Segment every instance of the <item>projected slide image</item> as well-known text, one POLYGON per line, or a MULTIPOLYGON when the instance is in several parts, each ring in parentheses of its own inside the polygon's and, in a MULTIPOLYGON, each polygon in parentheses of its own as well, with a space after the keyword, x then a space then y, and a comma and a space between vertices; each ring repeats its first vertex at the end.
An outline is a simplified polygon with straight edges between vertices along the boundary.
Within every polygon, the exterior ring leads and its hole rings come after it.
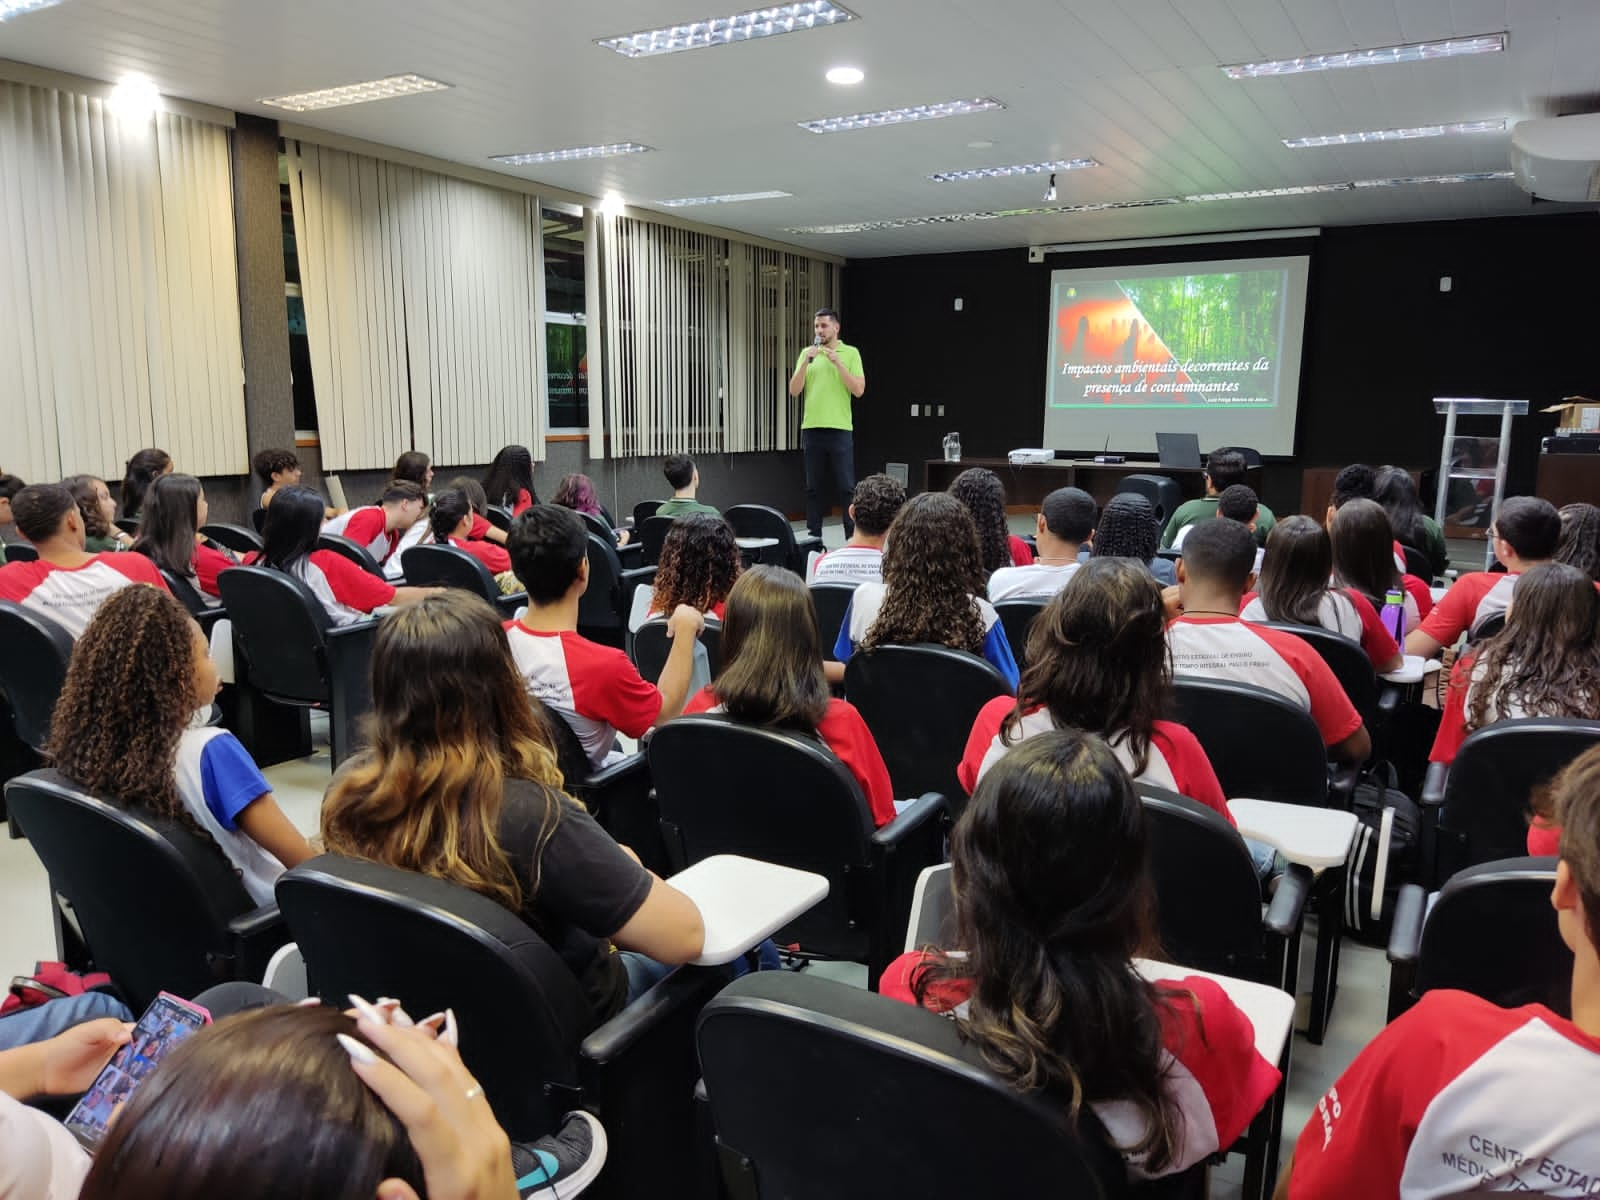
POLYGON ((1056 272, 1053 288, 1054 340, 1049 405, 1053 408, 1271 408, 1277 403, 1286 275, 1282 269, 1122 278, 1073 279, 1070 272, 1056 272))

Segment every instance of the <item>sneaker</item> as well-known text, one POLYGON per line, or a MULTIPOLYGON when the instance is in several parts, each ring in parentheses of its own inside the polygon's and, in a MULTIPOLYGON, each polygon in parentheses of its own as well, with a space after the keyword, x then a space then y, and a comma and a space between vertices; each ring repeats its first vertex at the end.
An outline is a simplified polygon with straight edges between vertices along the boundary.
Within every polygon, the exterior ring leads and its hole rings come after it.
POLYGON ((604 1127, 592 1114, 580 1109, 568 1113, 559 1130, 532 1143, 512 1143, 512 1164, 520 1197, 576 1197, 596 1180, 607 1158, 607 1140, 604 1127))

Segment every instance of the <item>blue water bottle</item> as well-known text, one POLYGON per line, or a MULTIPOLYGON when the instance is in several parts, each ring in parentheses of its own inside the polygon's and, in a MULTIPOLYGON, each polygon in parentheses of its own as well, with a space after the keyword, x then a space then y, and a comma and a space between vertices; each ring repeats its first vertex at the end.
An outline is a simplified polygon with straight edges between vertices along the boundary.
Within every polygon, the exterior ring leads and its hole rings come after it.
POLYGON ((1387 590, 1380 618, 1383 625, 1395 639, 1396 643, 1403 646, 1405 633, 1404 592, 1399 586, 1387 590))

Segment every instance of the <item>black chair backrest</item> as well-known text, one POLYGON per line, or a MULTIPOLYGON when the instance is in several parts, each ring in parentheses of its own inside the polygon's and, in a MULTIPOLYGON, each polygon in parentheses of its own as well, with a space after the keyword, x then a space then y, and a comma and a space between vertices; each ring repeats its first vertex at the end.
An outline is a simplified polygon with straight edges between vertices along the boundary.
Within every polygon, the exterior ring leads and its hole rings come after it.
POLYGON ((232 568, 219 574, 219 589, 233 625, 235 642, 247 660, 251 683, 266 694, 304 703, 317 703, 327 698, 330 684, 325 637, 332 620, 321 602, 301 579, 271 568, 250 566, 232 568))
POLYGON ((979 710, 996 696, 1012 694, 1009 683, 994 666, 976 655, 938 645, 920 644, 907 646, 882 646, 854 653, 846 665, 845 687, 848 700, 861 712, 885 760, 897 796, 913 796, 938 791, 954 802, 964 794, 955 773, 979 710))
MULTIPOLYGON (((667 621, 665 617, 657 617, 645 622, 634 634, 632 656, 641 676, 652 683, 658 682, 672 648, 672 640, 666 635, 667 621)), ((706 652, 710 676, 714 680, 720 671, 720 646, 721 622, 712 617, 707 617, 699 639, 706 652)))
POLYGON ((137 518, 121 517, 117 517, 113 522, 116 527, 123 532, 130 534, 137 535, 139 528, 139 522, 137 518))
POLYGON ((1213 454, 1226 450, 1239 454, 1244 458, 1247 469, 1253 467, 1260 467, 1263 463, 1262 457, 1259 451, 1253 448, 1241 446, 1219 447, 1213 454))
POLYGON ((769 506, 754 504, 740 504, 729 507, 723 514, 739 538, 772 538, 777 540, 777 545, 761 549, 758 553, 761 562, 795 569, 798 565, 803 575, 803 565, 796 562, 796 543, 793 527, 781 511, 769 506))
POLYGON ((716 854, 731 853, 815 872, 830 879, 830 896, 798 919, 777 938, 859 960, 865 948, 864 931, 852 929, 852 900, 873 859, 869 841, 875 828, 863 794, 849 770, 814 737, 736 723, 723 715, 680 717, 656 729, 646 746, 668 853, 685 866, 716 854))
POLYGON ((1504 629, 1506 624, 1506 616, 1503 611, 1488 618, 1469 634, 1469 641, 1475 643, 1482 642, 1501 633, 1504 629))
POLYGON ((189 997, 229 976, 214 969, 210 957, 230 953, 227 921, 255 907, 221 851, 174 821, 121 807, 79 789, 53 770, 40 770, 16 778, 6 785, 6 804, 46 868, 52 888, 66 897, 97 967, 108 972, 128 1005, 139 1012, 163 989, 189 997))
POLYGON ((38 551, 32 544, 23 542, 9 544, 5 548, 5 563, 12 563, 38 561, 38 551))
POLYGON ((1026 666, 1026 660, 1028 636, 1034 621, 1047 605, 1048 601, 1038 600, 1010 600, 996 604, 995 609, 1005 630, 1014 658, 1020 669, 1026 666))
POLYGON ((763 972, 736 980, 703 1008, 696 1037, 722 1162, 746 1183, 729 1194, 768 1197, 815 1197, 863 1200, 878 1196, 1038 1196, 1043 1180, 1051 1193, 1065 1197, 1124 1196, 1126 1168, 1103 1140, 1085 1105, 1082 1137, 1074 1136, 1059 1105, 1020 1092, 984 1066, 979 1052, 947 1017, 833 981, 787 972, 763 972), (774 1086, 772 1064, 781 1064, 782 1085, 774 1086))
POLYGON ((1459 872, 1447 881, 1426 917, 1413 989, 1417 996, 1430 989, 1451 988, 1465 990, 1506 1008, 1540 1002, 1564 1017, 1570 1017, 1573 955, 1561 938, 1556 913, 1550 904, 1557 859, 1518 857, 1483 863, 1459 872))
POLYGON ((265 507, 258 506, 250 512, 250 520, 252 528, 259 534, 264 528, 267 511, 265 507))
POLYGON ((1183 502, 1182 490, 1179 484, 1169 476, 1141 473, 1135 473, 1124 477, 1118 485, 1115 494, 1132 493, 1143 496, 1149 500, 1155 511, 1156 520, 1163 525, 1183 502))
POLYGON ((614 531, 611 525, 598 515, 585 512, 577 512, 589 532, 615 544, 616 538, 614 531))
POLYGON ((459 588, 480 595, 492 605, 497 602, 500 592, 492 574, 483 562, 456 546, 428 543, 407 548, 402 553, 402 566, 407 583, 419 586, 442 586, 459 588))
POLYGON ((1226 796, 1233 798, 1256 798, 1321 806, 1326 800, 1328 785, 1326 747, 1311 714, 1277 693, 1242 683, 1179 675, 1174 680, 1174 719, 1191 730, 1204 748, 1226 796))
MULTIPOLYGON (((263 547, 263 542, 259 534, 259 529, 253 531, 237 524, 212 522, 200 527, 198 532, 207 539, 239 555, 260 551, 263 547)), ((253 513, 265 513, 264 509, 257 508, 253 513)))
POLYGON ((162 568, 159 572, 172 593, 185 607, 190 614, 198 617, 216 611, 215 607, 207 604, 195 583, 190 577, 177 575, 162 568))
POLYGON ((1431 585, 1434 576, 1433 566, 1426 554, 1420 550, 1402 543, 1401 547, 1405 562, 1405 573, 1412 575, 1431 585))
POLYGON ((647 566, 659 563, 662 548, 667 535, 671 528, 674 518, 670 517, 650 515, 638 524, 641 549, 641 565, 647 566))
POLYGON ((632 513, 635 526, 641 528, 646 520, 654 516, 664 502, 656 500, 639 501, 634 507, 632 513))
POLYGON ((858 584, 837 582, 823 582, 810 585, 810 594, 815 607, 822 650, 825 659, 834 659, 833 649, 858 584))
POLYGON ((602 639, 620 645, 622 632, 626 627, 627 614, 622 607, 620 593, 622 565, 615 549, 608 539, 589 533, 588 538, 589 584, 579 603, 579 630, 589 637, 598 632, 606 636, 602 639))
POLYGON ((1443 802, 1438 813, 1436 885, 1467 866, 1526 854, 1526 835, 1532 796, 1573 759, 1600 742, 1600 721, 1539 717, 1495 722, 1471 733, 1461 745, 1447 776, 1443 802))
POLYGON ((530 1139, 555 1128, 561 1108, 542 1086, 546 1083, 576 1084, 578 1046, 596 1022, 575 974, 549 945, 514 913, 487 898, 452 883, 394 868, 328 854, 303 863, 280 878, 276 891, 279 907, 304 958, 313 993, 337 998, 350 994, 397 997, 415 1014, 454 1009, 459 1022, 461 1055, 512 1138, 530 1139))
POLYGON ((510 509, 502 505, 489 504, 484 515, 491 525, 503 531, 509 531, 514 517, 510 509))
POLYGON ((0 599, 0 690, 12 711, 14 731, 21 740, 41 754, 48 741, 51 716, 63 686, 74 643, 71 633, 54 621, 15 602, 0 599))
POLYGON ((1147 822, 1150 852, 1150 874, 1155 889, 1162 954, 1167 961, 1204 970, 1276 983, 1261 976, 1265 966, 1260 886, 1250 854, 1238 832, 1222 816, 1206 806, 1168 790, 1138 782, 1147 822))
POLYGON ((372 554, 364 547, 341 535, 322 533, 317 538, 317 548, 335 552, 355 563, 369 573, 383 579, 382 569, 372 554))
POLYGON ((1377 708, 1379 685, 1371 660, 1358 642, 1319 626, 1308 626, 1284 622, 1261 622, 1262 626, 1274 628, 1301 638, 1312 646, 1323 659, 1338 680, 1350 701, 1370 726, 1377 708))

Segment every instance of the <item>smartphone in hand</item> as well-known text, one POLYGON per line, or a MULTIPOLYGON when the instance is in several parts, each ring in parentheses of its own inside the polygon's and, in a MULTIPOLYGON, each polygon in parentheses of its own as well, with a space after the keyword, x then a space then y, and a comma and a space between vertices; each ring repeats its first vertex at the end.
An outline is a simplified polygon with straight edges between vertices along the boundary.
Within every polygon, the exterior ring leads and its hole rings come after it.
POLYGON ((130 1042, 119 1049, 75 1106, 65 1122, 67 1128, 87 1150, 93 1153, 104 1135, 114 1114, 130 1097, 139 1084, 174 1045, 212 1021, 208 1010, 162 991, 135 1025, 130 1042))

